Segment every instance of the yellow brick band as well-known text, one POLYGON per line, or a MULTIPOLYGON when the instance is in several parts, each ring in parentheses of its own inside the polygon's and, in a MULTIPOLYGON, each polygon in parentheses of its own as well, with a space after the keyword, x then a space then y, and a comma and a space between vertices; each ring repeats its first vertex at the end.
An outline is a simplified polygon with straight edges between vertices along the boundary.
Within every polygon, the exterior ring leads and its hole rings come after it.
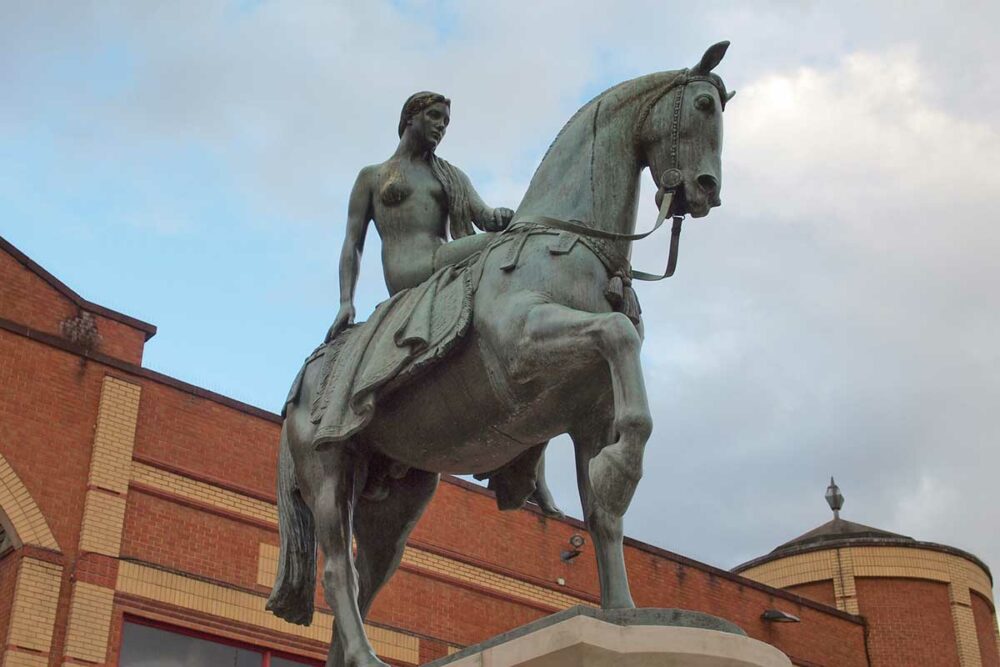
POLYGON ((831 563, 833 570, 833 580, 836 605, 838 609, 854 614, 859 614, 856 590, 854 561, 850 549, 831 551, 831 563))
MULTIPOLYGON (((333 629, 333 615, 317 612, 310 627, 289 624, 264 610, 265 596, 236 590, 133 563, 122 562, 119 569, 117 591, 277 632, 325 643, 330 641, 333 629)), ((419 638, 379 627, 366 626, 366 630, 374 648, 380 656, 414 664, 419 663, 419 638)))
POLYGON ((125 497, 111 495, 102 491, 92 489, 87 492, 82 526, 80 547, 82 551, 98 553, 118 558, 120 552, 126 503, 125 497))
POLYGON ((20 479, 4 457, 0 453, 0 509, 6 516, 13 531, 12 539, 17 543, 35 546, 58 551, 59 547, 41 511, 20 479))
POLYGON ((13 599, 7 644, 37 651, 46 652, 50 650, 61 583, 62 570, 61 566, 30 558, 23 558, 20 564, 13 599))
POLYGON ((65 656, 97 663, 104 662, 108 646, 114 600, 114 590, 83 582, 77 582, 74 586, 70 611, 65 649, 65 656))
POLYGON ((88 481, 89 488, 86 495, 80 542, 80 551, 98 553, 113 557, 119 557, 122 537, 125 508, 125 496, 131 476, 132 456, 141 390, 141 386, 107 376, 103 380, 88 481))
MULTIPOLYGON (((951 605, 951 612, 957 643, 959 658, 960 667, 982 667, 981 656, 972 607, 961 603, 953 601, 951 605)), ((953 583, 948 589, 957 588, 953 583)), ((966 596, 969 591, 966 587, 966 596)))
POLYGON ((962 581, 989 600, 993 599, 992 585, 986 573, 975 564, 957 555, 926 549, 902 547, 860 546, 818 551, 777 559, 740 572, 742 576, 779 588, 783 588, 799 584, 832 579, 836 567, 835 559, 836 553, 840 552, 844 558, 850 558, 855 577, 889 577, 926 579, 948 583, 962 581))
POLYGON ((25 652, 11 649, 6 652, 3 662, 3 667, 48 667, 49 661, 47 657, 38 654, 25 652))
POLYGON ((510 577, 413 547, 407 547, 404 553, 402 562, 455 579, 557 608, 562 609, 578 605, 596 606, 589 601, 510 577))
POLYGON ((260 543, 259 548, 257 583, 263 586, 273 587, 277 574, 279 554, 279 547, 264 543, 260 543))
POLYGON ((126 493, 130 477, 132 456, 141 390, 141 386, 106 376, 103 382, 98 414, 88 484, 122 494, 126 493))
POLYGON ((277 525, 277 511, 275 505, 246 495, 170 472, 145 464, 132 461, 132 481, 160 490, 210 505, 254 519, 265 521, 277 525))

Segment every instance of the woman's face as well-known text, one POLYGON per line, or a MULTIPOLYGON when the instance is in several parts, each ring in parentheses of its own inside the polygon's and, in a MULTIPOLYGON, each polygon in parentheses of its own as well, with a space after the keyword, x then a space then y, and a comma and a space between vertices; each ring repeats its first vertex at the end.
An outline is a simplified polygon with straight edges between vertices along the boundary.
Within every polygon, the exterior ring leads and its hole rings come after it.
POLYGON ((450 120, 450 111, 448 105, 442 102, 438 102, 427 107, 415 115, 411 120, 411 129, 422 139, 433 148, 437 146, 443 138, 450 120))

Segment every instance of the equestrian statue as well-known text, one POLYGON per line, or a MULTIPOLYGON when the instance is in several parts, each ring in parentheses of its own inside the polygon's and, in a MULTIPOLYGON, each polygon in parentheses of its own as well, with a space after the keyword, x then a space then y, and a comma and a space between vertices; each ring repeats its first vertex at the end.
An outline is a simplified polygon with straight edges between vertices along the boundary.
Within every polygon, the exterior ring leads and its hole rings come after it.
POLYGON ((438 93, 418 92, 404 103, 399 125, 400 145, 388 161, 362 169, 350 195, 346 236, 340 263, 340 309, 323 344, 306 359, 286 400, 279 452, 277 494, 281 544, 277 578, 266 608, 289 622, 308 625, 314 613, 317 541, 324 554, 323 593, 336 619, 327 667, 383 667, 366 636, 363 621, 375 597, 399 566, 408 536, 433 495, 441 473, 487 476, 503 510, 535 500, 546 514, 559 515, 544 480, 544 447, 552 437, 568 432, 573 442, 581 503, 597 556, 602 608, 633 608, 623 557, 623 517, 642 475, 643 450, 653 427, 639 358, 644 326, 632 279, 656 280, 673 274, 682 217, 703 217, 720 204, 722 114, 732 94, 713 70, 725 56, 728 41, 710 47, 695 67, 646 75, 611 87, 583 106, 563 127, 543 158, 517 210, 487 207, 463 172, 435 154, 450 119, 450 102, 438 93), (382 241, 384 276, 390 295, 365 322, 354 323, 353 298, 366 232, 372 221, 382 241), (650 275, 630 268, 630 244, 656 230, 668 219, 673 220, 669 259, 664 274, 650 275), (647 166, 654 179, 659 216, 650 232, 635 234, 640 177, 647 166))

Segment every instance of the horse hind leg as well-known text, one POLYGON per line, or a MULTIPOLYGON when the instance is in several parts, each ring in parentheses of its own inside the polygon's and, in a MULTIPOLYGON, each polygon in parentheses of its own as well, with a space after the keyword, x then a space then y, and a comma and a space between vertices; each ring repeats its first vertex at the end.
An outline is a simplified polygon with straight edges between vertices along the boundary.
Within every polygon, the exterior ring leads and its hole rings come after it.
POLYGON ((366 636, 358 604, 358 578, 352 553, 353 511, 358 501, 359 487, 364 481, 364 465, 345 447, 337 447, 322 453, 322 477, 314 486, 312 507, 318 540, 325 556, 323 575, 324 597, 336 616, 334 634, 326 667, 389 667, 377 658, 366 636))
POLYGON ((631 500, 642 473, 642 461, 645 445, 651 433, 652 424, 640 361, 641 338, 636 328, 627 317, 619 313, 588 313, 556 304, 543 304, 532 307, 526 318, 515 371, 532 376, 555 372, 558 368, 591 364, 598 356, 608 363, 614 399, 614 414, 612 424, 616 441, 603 448, 589 463, 589 474, 593 499, 614 515, 623 516, 631 500))

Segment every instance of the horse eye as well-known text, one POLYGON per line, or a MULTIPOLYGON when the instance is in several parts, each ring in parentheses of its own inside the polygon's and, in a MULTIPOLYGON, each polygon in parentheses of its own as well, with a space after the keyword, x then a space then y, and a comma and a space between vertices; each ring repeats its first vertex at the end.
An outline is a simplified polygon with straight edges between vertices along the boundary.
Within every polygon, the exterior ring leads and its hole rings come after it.
POLYGON ((711 111, 714 107, 714 102, 710 96, 704 94, 697 97, 694 102, 695 108, 701 111, 711 111))

